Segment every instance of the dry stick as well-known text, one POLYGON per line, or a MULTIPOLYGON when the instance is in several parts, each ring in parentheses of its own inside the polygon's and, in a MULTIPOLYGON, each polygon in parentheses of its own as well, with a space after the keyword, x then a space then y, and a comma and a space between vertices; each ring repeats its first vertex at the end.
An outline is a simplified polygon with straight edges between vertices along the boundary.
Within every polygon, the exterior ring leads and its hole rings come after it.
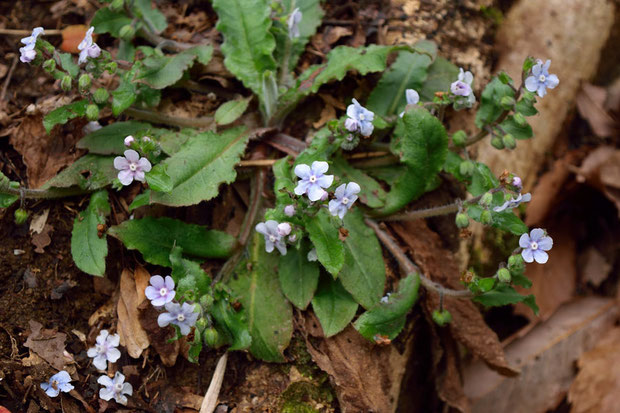
POLYGON ((210 384, 201 405, 199 413, 213 413, 216 407, 219 394, 222 385, 227 363, 228 352, 225 352, 218 361, 210 384))
MULTIPOLYGON (((0 29, 0 35, 11 35, 28 36, 32 34, 32 30, 10 29, 0 29)), ((45 36, 50 35, 60 35, 62 34, 62 30, 50 29, 44 29, 44 33, 41 34, 45 36)))
POLYGON ((203 128, 211 127, 214 123, 213 117, 186 118, 168 115, 145 109, 140 109, 133 107, 126 109, 124 113, 135 118, 149 121, 154 123, 165 124, 180 127, 203 128))
POLYGON ((1 92, 0 95, 0 101, 5 99, 3 98, 5 98, 8 87, 12 78, 13 73, 16 67, 18 61, 18 57, 16 56, 15 56, 12 63, 8 73, 1 92))
MULTIPOLYGON (((419 219, 442 215, 445 215, 457 212, 462 208, 463 204, 472 204, 476 203, 481 199, 483 195, 478 196, 464 201, 458 199, 453 203, 441 206, 415 210, 387 216, 381 218, 382 221, 411 221, 419 219)), ((502 190, 498 188, 487 191, 493 194, 502 190)))
POLYGON ((373 220, 366 218, 365 221, 374 231, 383 244, 392 254, 399 263, 399 264, 407 274, 418 273, 422 286, 429 290, 435 291, 441 295, 450 296, 458 298, 470 298, 474 295, 468 290, 455 290, 446 288, 439 284, 429 279, 422 274, 418 266, 413 263, 391 237, 386 232, 379 228, 379 225, 373 220))

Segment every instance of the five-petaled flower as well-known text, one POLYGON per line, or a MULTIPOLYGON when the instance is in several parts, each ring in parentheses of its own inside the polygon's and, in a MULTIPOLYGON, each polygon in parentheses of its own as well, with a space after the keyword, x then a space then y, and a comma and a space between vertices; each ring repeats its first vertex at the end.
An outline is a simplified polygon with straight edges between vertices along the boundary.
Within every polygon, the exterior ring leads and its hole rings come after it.
POLYGON ((66 371, 62 370, 61 371, 52 376, 47 383, 41 383, 40 387, 42 388, 49 397, 54 397, 58 396, 60 392, 68 392, 74 389, 74 386, 69 383, 72 381, 70 375, 66 371))
POLYGON ((44 34, 44 29, 41 27, 37 27, 33 29, 31 36, 26 37, 21 39, 21 41, 25 46, 20 48, 20 61, 24 63, 30 63, 35 58, 37 54, 35 48, 37 39, 40 34, 44 34))
POLYGON ((469 71, 465 72, 461 67, 456 81, 451 84, 450 89, 455 96, 455 101, 454 108, 457 109, 468 108, 472 107, 476 100, 472 89, 473 77, 472 73, 469 71))
POLYGON ((93 365, 99 370, 107 370, 107 362, 114 363, 120 358, 121 354, 117 348, 120 342, 120 338, 119 334, 108 335, 109 333, 106 329, 100 331, 99 335, 96 339, 96 343, 95 347, 89 348, 87 352, 88 357, 94 358, 93 365))
POLYGON ((520 247, 523 248, 521 254, 525 262, 530 263, 535 260, 538 263, 542 264, 546 263, 548 259, 548 255, 546 251, 550 250, 553 246, 553 242, 552 238, 548 236, 544 230, 540 228, 536 228, 531 231, 529 235, 526 233, 522 234, 519 240, 520 247))
POLYGON ((338 216, 341 220, 358 197, 357 195, 361 189, 359 185, 354 182, 349 182, 351 183, 341 185, 337 187, 334 194, 337 199, 330 200, 328 206, 330 213, 334 216, 338 216))
POLYGON ((128 400, 126 396, 131 396, 133 392, 132 384, 128 383, 125 383, 125 376, 121 373, 117 371, 113 379, 105 375, 99 377, 97 381, 100 384, 104 386, 99 392, 99 397, 104 400, 108 401, 114 398, 116 402, 122 405, 126 405, 128 400))
POLYGON ((290 14, 287 22, 288 26, 288 32, 291 39, 297 38, 300 36, 299 25, 302 19, 302 14, 299 8, 295 8, 291 14, 290 14))
POLYGON ((552 89, 556 87, 559 83, 558 77, 554 74, 549 74, 548 70, 552 60, 548 60, 543 64, 542 60, 538 59, 536 64, 532 67, 531 72, 532 75, 526 78, 525 83, 525 87, 528 91, 537 93, 540 98, 545 97, 547 88, 552 89))
POLYGON ((286 255, 287 251, 285 242, 282 238, 281 232, 287 228, 279 228, 278 222, 274 220, 268 220, 268 221, 257 224, 255 228, 260 234, 264 235, 265 243, 265 248, 266 252, 271 253, 274 249, 274 247, 277 248, 282 255, 286 255))
POLYGON ((151 171, 151 164, 147 158, 143 157, 141 158, 136 150, 129 149, 124 152, 124 157, 118 155, 114 160, 114 167, 119 171, 118 178, 122 185, 130 185, 134 179, 143 182, 145 181, 145 173, 151 171))
POLYGON ((353 132, 359 131, 363 136, 367 137, 372 134, 374 127, 372 123, 374 117, 374 113, 360 105, 354 97, 352 100, 353 103, 347 107, 347 115, 348 117, 345 122, 345 127, 348 131, 353 132))
POLYGON ((171 276, 166 276, 165 279, 159 275, 155 275, 150 278, 150 285, 146 287, 145 292, 146 297, 150 300, 152 305, 156 307, 160 307, 170 302, 174 299, 176 293, 174 292, 175 284, 171 276))
POLYGON ((86 62, 88 57, 93 58, 99 57, 101 50, 97 44, 93 42, 92 35, 95 27, 90 27, 87 32, 83 40, 79 43, 78 48, 80 51, 78 62, 79 65, 86 62))
POLYGON ((300 179, 294 190, 296 195, 300 195, 307 194, 309 199, 312 201, 318 201, 327 192, 322 188, 327 188, 331 186, 334 178, 333 175, 325 175, 329 167, 328 163, 323 161, 314 161, 311 166, 304 164, 300 164, 296 166, 294 172, 300 179))
MULTIPOLYGON (((406 89, 405 96, 407 105, 414 105, 418 103, 419 101, 419 96, 418 92, 413 89, 406 89)), ((405 111, 401 112, 399 116, 403 118, 404 112, 405 111)))
POLYGON ((522 202, 528 202, 531 200, 531 196, 530 192, 525 194, 520 194, 516 197, 518 198, 512 199, 512 198, 505 202, 503 205, 492 208, 495 212, 499 212, 503 211, 507 209, 510 209, 518 207, 522 202))
POLYGON ((199 315, 195 310, 195 304, 183 303, 182 305, 172 302, 170 302, 164 305, 167 312, 160 314, 157 321, 160 327, 165 327, 171 324, 178 326, 182 335, 186 335, 190 333, 191 329, 195 324, 199 315))

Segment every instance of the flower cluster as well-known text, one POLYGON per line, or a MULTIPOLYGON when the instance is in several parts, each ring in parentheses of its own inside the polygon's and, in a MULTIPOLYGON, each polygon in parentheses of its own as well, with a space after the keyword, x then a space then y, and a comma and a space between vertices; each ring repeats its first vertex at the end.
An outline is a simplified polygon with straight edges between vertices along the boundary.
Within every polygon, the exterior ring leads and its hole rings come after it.
POLYGON ((37 54, 35 48, 37 39, 39 35, 44 34, 44 29, 41 27, 37 27, 33 29, 31 36, 26 37, 21 39, 21 42, 26 46, 19 48, 20 54, 20 61, 24 63, 29 63, 33 61, 37 54))
POLYGON ((536 64, 531 68, 531 75, 525 79, 525 87, 528 91, 537 93, 540 98, 545 97, 547 88, 552 89, 556 87, 559 83, 558 77, 554 74, 549 74, 548 70, 551 63, 549 59, 543 64, 542 60, 538 59, 536 64))
POLYGON ((88 57, 93 58, 97 58, 101 54, 101 50, 97 44, 93 42, 92 35, 94 31, 94 27, 90 27, 87 32, 83 40, 79 43, 78 48, 79 52, 78 64, 86 63, 88 57))
POLYGON ((374 127, 372 122, 374 118, 374 113, 359 104, 359 103, 356 99, 352 99, 352 104, 347 107, 347 111, 346 113, 348 117, 345 122, 345 128, 351 132, 359 132, 362 136, 367 137, 372 134, 374 127))
POLYGON ((164 307, 166 311, 160 314, 157 321, 159 326, 163 328, 171 324, 176 325, 179 329, 182 335, 186 335, 190 333, 192 327, 195 325, 199 315, 196 311, 196 305, 187 303, 180 304, 173 301, 176 294, 174 281, 171 276, 162 277, 159 275, 153 275, 149 280, 150 285, 145 288, 145 294, 155 308, 160 309, 164 307))
POLYGON ((262 222, 256 225, 255 230, 263 235, 265 240, 265 248, 268 253, 272 252, 276 247, 282 255, 286 255, 287 249, 284 239, 291 231, 291 226, 287 223, 279 223, 274 220, 267 220, 266 222, 262 222))
POLYGON ((133 149, 129 149, 124 152, 124 157, 118 155, 114 160, 114 166, 118 171, 119 169, 118 178, 121 184, 126 186, 131 184, 134 180, 144 182, 145 180, 145 173, 150 171, 152 168, 150 161, 146 158, 141 156, 133 149))

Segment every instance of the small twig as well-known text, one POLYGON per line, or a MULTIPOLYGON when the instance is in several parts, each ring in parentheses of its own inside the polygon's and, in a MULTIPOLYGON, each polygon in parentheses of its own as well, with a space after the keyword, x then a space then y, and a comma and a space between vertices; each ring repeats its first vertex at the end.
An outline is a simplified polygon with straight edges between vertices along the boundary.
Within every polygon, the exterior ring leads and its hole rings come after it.
POLYGON ((457 212, 462 202, 458 201, 453 203, 446 205, 436 207, 432 207, 396 214, 382 218, 383 221, 411 221, 419 219, 442 215, 445 215, 457 212))
POLYGON ((244 167, 255 167, 274 166, 272 165, 280 159, 262 159, 258 160, 243 160, 239 162, 239 166, 244 167))
POLYGON ((18 60, 17 54, 13 60, 3 86, 2 91, 0 94, 0 101, 4 99, 14 71, 16 67, 18 60))
POLYGON ((146 109, 139 109, 131 106, 130 108, 126 109, 124 113, 132 117, 139 119, 146 120, 153 123, 159 124, 163 124, 180 127, 188 127, 201 129, 211 127, 214 123, 213 117, 208 117, 186 118, 168 115, 158 112, 146 109))
POLYGON ((199 413, 213 413, 217 405, 218 398, 221 388, 226 369, 228 354, 228 352, 225 352, 218 361, 209 386, 201 405, 199 413))
POLYGON ((365 220, 366 224, 372 228, 385 247, 390 251, 404 271, 408 274, 412 273, 416 273, 419 275, 422 286, 429 290, 431 290, 443 295, 461 298, 470 298, 474 295, 468 290, 454 290, 443 287, 442 285, 431 280, 422 274, 418 266, 413 263, 391 237, 386 232, 379 228, 379 225, 373 220, 366 218, 365 220))

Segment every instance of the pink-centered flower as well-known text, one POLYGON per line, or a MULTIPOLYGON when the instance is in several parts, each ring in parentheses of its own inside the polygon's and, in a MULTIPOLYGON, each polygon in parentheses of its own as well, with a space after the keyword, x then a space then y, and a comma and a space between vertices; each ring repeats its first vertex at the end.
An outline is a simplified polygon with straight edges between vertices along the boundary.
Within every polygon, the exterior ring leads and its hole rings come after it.
POLYGON ((119 156, 114 159, 114 166, 118 171, 119 169, 118 178, 122 185, 130 185, 135 180, 142 182, 145 182, 145 173, 150 171, 152 167, 148 159, 144 157, 141 158, 136 150, 129 149, 124 152, 124 157, 119 156))
POLYGON ((114 363, 120 358, 121 354, 117 348, 120 342, 120 338, 119 334, 110 335, 106 329, 100 331, 100 333, 96 339, 96 343, 95 347, 89 348, 87 352, 88 357, 94 358, 93 365, 99 370, 107 370, 107 362, 114 363))
POLYGON ((97 381, 100 385, 105 386, 99 390, 99 397, 104 400, 108 401, 114 398, 116 402, 122 405, 126 405, 128 401, 126 395, 131 396, 133 392, 132 384, 128 383, 125 383, 125 376, 121 373, 117 371, 113 379, 105 375, 99 377, 97 381))
POLYGON ((150 278, 150 285, 146 287, 145 292, 146 297, 151 301, 152 305, 158 307, 163 306, 173 300, 176 294, 174 290, 175 284, 171 276, 166 276, 165 279, 159 275, 155 275, 150 278))
POLYGON ((29 63, 33 61, 37 54, 35 48, 37 39, 39 35, 44 33, 44 29, 41 27, 37 27, 33 29, 31 36, 26 37, 21 39, 21 41, 25 46, 19 49, 20 51, 20 61, 24 63, 29 63))

